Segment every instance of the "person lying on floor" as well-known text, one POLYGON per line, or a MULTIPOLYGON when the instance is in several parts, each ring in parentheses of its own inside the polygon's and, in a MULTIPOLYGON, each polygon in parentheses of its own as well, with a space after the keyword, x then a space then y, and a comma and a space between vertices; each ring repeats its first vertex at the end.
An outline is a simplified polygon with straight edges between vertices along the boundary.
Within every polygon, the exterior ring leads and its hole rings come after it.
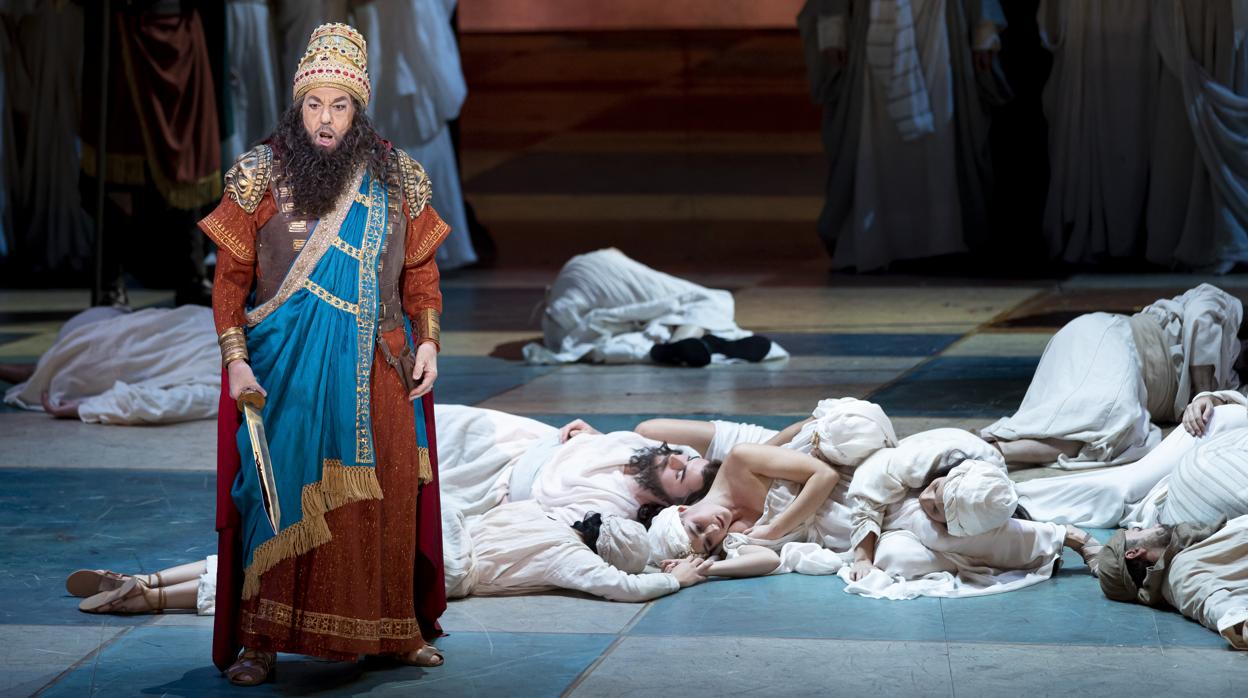
POLYGON ((1160 299, 1132 316, 1098 313, 1081 315, 1058 331, 1047 345, 1018 412, 983 429, 981 435, 997 444, 1010 466, 1047 465, 1069 469, 1091 468, 1135 462, 1162 440, 1160 430, 1152 423, 1177 423, 1193 395, 1206 391, 1232 389, 1239 385, 1236 360, 1243 355, 1240 338, 1245 332, 1241 301, 1213 286, 1204 283, 1172 299, 1160 299))
MULTIPOLYGON (((1136 462, 1106 470, 1030 480, 1017 485, 1020 502, 1034 519, 1098 528, 1148 526, 1158 523, 1171 525, 1184 521, 1211 522, 1221 515, 1248 514, 1248 463, 1240 456, 1248 450, 1248 411, 1243 404, 1222 404, 1210 395, 1198 396, 1186 410, 1182 428, 1175 429, 1157 446, 1136 462)), ((1240 393, 1229 392, 1226 399, 1247 401, 1240 393)))
POLYGON ((705 496, 691 504, 644 511, 638 516, 649 523, 653 564, 694 555, 719 558, 725 539, 736 533, 742 542, 739 559, 716 560, 711 568, 716 576, 755 576, 771 572, 779 564, 777 551, 788 542, 812 542, 841 551, 848 547, 850 520, 845 491, 854 469, 874 452, 897 443, 891 423, 877 404, 851 398, 821 401, 812 419, 797 423, 774 437, 785 446, 743 443, 732 448, 705 496))
POLYGON ((35 364, 0 364, 0 379, 17 383, 4 394, 5 403, 33 411, 45 411, 53 416, 103 424, 156 424, 215 418, 220 394, 221 366, 212 312, 210 308, 188 305, 172 309, 156 308, 132 312, 96 306, 74 316, 62 327, 54 343, 35 364))
POLYGON ((736 326, 734 299, 729 291, 706 288, 654 270, 629 258, 617 249, 610 248, 575 256, 566 263, 548 290, 542 318, 543 342, 526 345, 522 352, 529 363, 546 364, 584 361, 594 363, 635 363, 649 360, 670 365, 700 366, 733 361, 759 361, 787 358, 787 351, 765 338, 756 336, 736 326))
POLYGON ((1097 576, 1104 595, 1113 600, 1155 606, 1168 604, 1187 617, 1220 634, 1236 650, 1248 650, 1248 516, 1239 516, 1224 524, 1221 519, 1212 523, 1182 523, 1175 526, 1160 525, 1144 529, 1120 530, 1113 535, 1097 557, 1097 576))
POLYGON ((83 599, 78 608, 83 612, 124 614, 157 613, 167 610, 194 610, 199 615, 215 615, 217 556, 211 555, 204 560, 180 565, 149 574, 123 574, 105 570, 78 570, 70 574, 66 581, 66 589, 72 595, 83 599))
POLYGON ((646 530, 639 522, 616 516, 591 513, 570 526, 534 501, 504 503, 482 515, 466 518, 460 512, 443 511, 444 563, 447 598, 524 594, 558 590, 578 591, 614 601, 643 603, 705 580, 700 570, 708 564, 701 561, 682 561, 661 572, 643 573, 650 553, 646 530))

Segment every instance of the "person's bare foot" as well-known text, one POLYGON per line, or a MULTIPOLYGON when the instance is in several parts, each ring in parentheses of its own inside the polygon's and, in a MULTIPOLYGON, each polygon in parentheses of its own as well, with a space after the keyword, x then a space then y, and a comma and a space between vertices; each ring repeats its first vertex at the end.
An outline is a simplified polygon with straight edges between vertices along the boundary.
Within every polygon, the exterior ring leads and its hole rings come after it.
POLYGON ((42 406, 47 413, 56 418, 76 419, 79 418, 79 410, 80 402, 76 401, 67 402, 58 405, 52 401, 48 392, 44 391, 41 396, 42 406))
POLYGON ((15 385, 28 381, 34 373, 37 365, 33 363, 0 363, 0 381, 10 383, 15 385))

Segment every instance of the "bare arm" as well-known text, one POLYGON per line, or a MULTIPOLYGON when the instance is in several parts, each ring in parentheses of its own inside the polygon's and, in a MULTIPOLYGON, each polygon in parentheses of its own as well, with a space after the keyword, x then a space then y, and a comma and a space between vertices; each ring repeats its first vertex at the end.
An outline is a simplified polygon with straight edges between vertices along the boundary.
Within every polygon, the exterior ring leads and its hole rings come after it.
POLYGON ((866 535, 854 549, 854 561, 851 573, 851 581, 858 581, 866 577, 875 567, 874 562, 877 540, 877 533, 871 532, 866 535))
POLYGON ((727 461, 737 460, 736 468, 744 468, 757 477, 792 481, 803 486, 790 506, 764 527, 755 527, 750 534, 758 538, 771 539, 779 538, 790 532, 813 515, 829 496, 839 480, 839 474, 827 464, 812 457, 799 452, 774 446, 743 444, 734 448, 725 463, 725 467, 731 467, 727 461))
POLYGON ((1215 368, 1211 365, 1202 365, 1190 367, 1191 389, 1191 394, 1195 394, 1217 390, 1215 374, 1215 368))
POLYGON ((815 419, 811 417, 795 423, 787 427, 768 440, 765 444, 773 446, 784 446, 794 439, 805 425, 815 419))
POLYGON ((670 419, 651 419, 638 424, 635 430, 638 434, 653 440, 689 446, 699 453, 706 454, 709 448, 715 433, 715 426, 710 422, 694 420, 670 419))
POLYGON ((739 549, 739 556, 730 560, 718 560, 711 563, 704 573, 708 576, 714 576, 740 578, 762 576, 769 574, 777 569, 780 564, 780 557, 775 551, 761 546, 747 545, 739 549))

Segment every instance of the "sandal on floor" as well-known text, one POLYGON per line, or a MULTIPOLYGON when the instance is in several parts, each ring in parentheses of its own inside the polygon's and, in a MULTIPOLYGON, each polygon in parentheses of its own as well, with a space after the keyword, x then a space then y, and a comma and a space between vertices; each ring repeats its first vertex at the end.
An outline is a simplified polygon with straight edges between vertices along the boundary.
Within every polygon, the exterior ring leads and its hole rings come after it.
POLYGON ((444 662, 444 655, 440 650, 431 644, 427 644, 416 650, 395 656, 400 663, 407 665, 423 667, 434 667, 441 666, 444 662))
POLYGON ((234 663, 225 671, 225 675, 232 684, 240 686, 255 686, 272 680, 275 674, 276 657, 275 653, 249 649, 244 649, 234 663))
POLYGON ((80 611, 91 613, 121 613, 128 614, 161 613, 166 604, 164 588, 158 588, 156 604, 149 600, 146 593, 151 589, 137 579, 131 578, 116 589, 96 594, 84 599, 79 606, 80 611))
POLYGON ((66 589, 73 596, 85 598, 103 592, 115 590, 124 584, 131 576, 121 574, 106 570, 94 570, 80 569, 70 574, 66 580, 66 589))

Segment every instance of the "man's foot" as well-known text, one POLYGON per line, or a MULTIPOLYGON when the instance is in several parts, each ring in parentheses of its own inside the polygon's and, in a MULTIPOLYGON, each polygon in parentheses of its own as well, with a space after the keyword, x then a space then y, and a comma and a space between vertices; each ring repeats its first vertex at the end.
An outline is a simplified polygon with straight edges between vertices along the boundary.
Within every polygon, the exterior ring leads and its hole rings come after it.
POLYGON ((703 367, 709 364, 711 360, 711 351, 705 343, 699 338, 691 338, 672 343, 662 344, 655 344, 650 351, 650 357, 655 363, 673 366, 703 367))
POLYGON ((89 613, 112 613, 127 614, 160 613, 166 605, 164 588, 151 589, 139 579, 131 578, 115 589, 95 594, 83 600, 79 606, 81 611, 89 613))
POLYGON ((106 570, 93 570, 81 569, 70 574, 66 580, 66 589, 71 595, 82 598, 89 597, 102 592, 112 591, 120 587, 129 580, 131 576, 121 574, 106 570))
POLYGON ((225 675, 232 684, 240 686, 257 686, 270 680, 275 676, 276 653, 248 649, 244 649, 240 654, 237 660, 226 670, 225 675))
POLYGON ((736 340, 727 340, 710 334, 701 337, 713 353, 719 353, 732 358, 753 362, 762 361, 771 350, 772 342, 764 336, 754 335, 736 340))
POLYGON ((441 666, 444 662, 444 655, 440 650, 431 644, 426 644, 417 650, 394 656, 399 662, 406 665, 424 667, 434 667, 441 666))

